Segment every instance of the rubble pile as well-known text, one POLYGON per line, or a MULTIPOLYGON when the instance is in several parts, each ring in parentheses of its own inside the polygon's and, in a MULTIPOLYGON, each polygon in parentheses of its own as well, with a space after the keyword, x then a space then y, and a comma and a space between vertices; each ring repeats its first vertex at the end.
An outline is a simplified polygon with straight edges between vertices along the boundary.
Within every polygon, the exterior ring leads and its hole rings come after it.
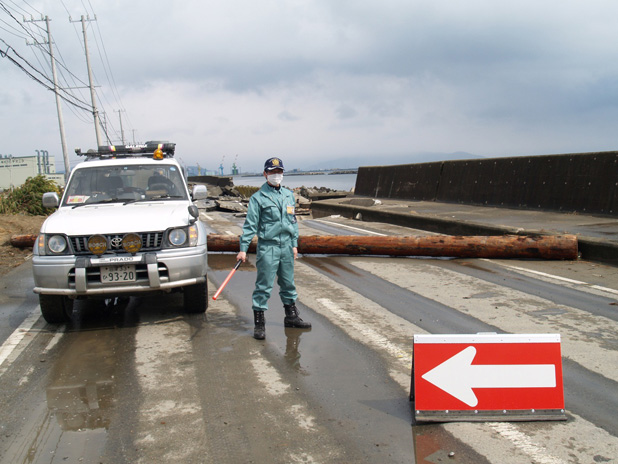
MULTIPOLYGON (((230 178, 224 178, 224 182, 219 178, 214 178, 213 182, 209 179, 199 179, 199 181, 193 179, 189 179, 191 189, 194 184, 201 184, 206 185, 208 194, 208 199, 195 202, 196 206, 201 210, 210 211, 221 211, 230 212, 240 215, 246 214, 250 194, 245 193, 257 191, 258 187, 253 188, 241 186, 235 187, 230 178)), ((343 192, 324 187, 314 187, 310 188, 303 186, 303 187, 292 189, 296 200, 296 215, 308 215, 311 211, 311 202, 323 199, 332 198, 342 198, 350 195, 350 192, 343 192)))

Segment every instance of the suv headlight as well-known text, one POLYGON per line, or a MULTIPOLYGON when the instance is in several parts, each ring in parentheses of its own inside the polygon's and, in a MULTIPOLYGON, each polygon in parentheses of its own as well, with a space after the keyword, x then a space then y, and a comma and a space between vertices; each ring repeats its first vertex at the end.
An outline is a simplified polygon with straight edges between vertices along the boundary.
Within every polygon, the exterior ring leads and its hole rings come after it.
POLYGON ((169 236, 168 236, 170 244, 174 246, 181 246, 185 244, 187 238, 187 234, 185 230, 183 229, 174 229, 169 232, 169 236))
POLYGON ((67 246, 67 242, 65 237, 61 235, 54 235, 49 238, 48 243, 48 247, 50 251, 57 254, 62 253, 66 250, 67 246))
POLYGON ((197 245, 198 241, 198 227, 194 224, 184 228, 179 228, 170 230, 168 234, 168 241, 172 247, 192 247, 197 245))
POLYGON ((68 246, 67 240, 65 236, 57 234, 53 235, 40 234, 38 238, 37 245, 37 250, 39 255, 43 256, 45 255, 62 254, 67 252, 68 246))

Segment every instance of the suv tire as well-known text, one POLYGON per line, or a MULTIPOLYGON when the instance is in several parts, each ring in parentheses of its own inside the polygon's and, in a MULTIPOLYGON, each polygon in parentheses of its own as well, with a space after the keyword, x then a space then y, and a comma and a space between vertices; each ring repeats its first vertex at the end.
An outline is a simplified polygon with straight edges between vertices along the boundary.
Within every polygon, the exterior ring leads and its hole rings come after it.
POLYGON ((73 310, 73 301, 67 297, 59 295, 51 295, 39 294, 39 301, 42 315, 46 322, 52 324, 58 324, 68 322, 73 310))
POLYGON ((208 306, 208 289, 206 275, 204 282, 185 287, 184 288, 184 309, 186 313, 201 313, 205 312, 208 306))

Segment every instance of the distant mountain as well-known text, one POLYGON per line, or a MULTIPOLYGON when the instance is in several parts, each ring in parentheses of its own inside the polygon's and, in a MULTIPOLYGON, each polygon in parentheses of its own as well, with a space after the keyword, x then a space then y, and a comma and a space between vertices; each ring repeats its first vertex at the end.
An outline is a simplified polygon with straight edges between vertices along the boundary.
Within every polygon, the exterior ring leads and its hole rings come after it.
POLYGON ((481 156, 459 151, 452 153, 422 152, 403 155, 376 155, 374 156, 344 157, 333 159, 323 159, 318 163, 314 163, 297 167, 297 169, 309 171, 314 170, 337 169, 346 169, 357 168, 361 166, 395 165, 404 164, 411 164, 440 161, 485 158, 481 156))

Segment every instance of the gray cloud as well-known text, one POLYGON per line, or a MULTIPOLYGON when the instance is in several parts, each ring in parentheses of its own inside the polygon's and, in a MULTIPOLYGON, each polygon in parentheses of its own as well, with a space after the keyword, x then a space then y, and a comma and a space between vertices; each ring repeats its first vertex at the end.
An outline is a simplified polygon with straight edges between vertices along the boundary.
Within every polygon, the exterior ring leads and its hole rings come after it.
MULTIPOLYGON (((126 111, 125 130, 141 138, 167 138, 176 140, 189 159, 199 153, 201 165, 218 163, 223 153, 237 153, 243 167, 273 149, 282 155, 318 158, 322 155, 352 158, 379 153, 448 152, 461 151, 490 156, 607 150, 616 148, 611 125, 618 112, 618 61, 614 50, 618 32, 614 25, 618 4, 608 1, 575 2, 522 0, 518 2, 425 0, 381 2, 376 0, 268 2, 214 0, 207 2, 172 0, 165 2, 90 0, 98 21, 88 25, 89 41, 102 109, 107 112, 108 123, 118 131, 117 112, 121 103, 126 111), (108 59, 117 96, 102 64, 108 59)), ((45 145, 60 150, 53 95, 0 58, 0 78, 6 87, 0 94, 1 150, 28 153, 45 145)), ((81 25, 68 22, 67 11, 76 19, 85 11, 83 1, 66 0, 62 3, 47 0, 29 3, 38 11, 51 16, 54 38, 66 66, 83 81, 87 80, 80 36, 81 25)), ((69 146, 94 146, 90 114, 65 108, 69 146)), ((1 37, 38 65, 30 49, 0 31, 1 37)), ((79 93, 88 101, 85 89, 79 93)))

